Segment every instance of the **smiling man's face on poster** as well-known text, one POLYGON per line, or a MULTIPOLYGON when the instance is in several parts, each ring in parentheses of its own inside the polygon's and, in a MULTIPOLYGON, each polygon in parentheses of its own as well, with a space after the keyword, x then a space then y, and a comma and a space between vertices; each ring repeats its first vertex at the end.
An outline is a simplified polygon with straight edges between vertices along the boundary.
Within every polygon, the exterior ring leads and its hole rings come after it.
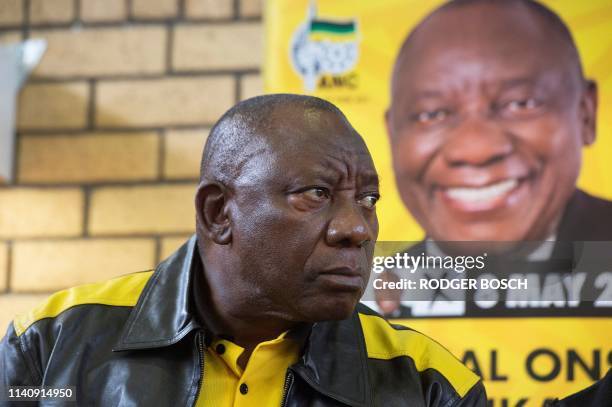
POLYGON ((394 69, 391 106, 386 116, 397 184, 404 203, 429 236, 438 241, 459 240, 542 240, 553 236, 563 210, 574 190, 581 163, 581 148, 593 142, 596 95, 595 85, 584 80, 577 53, 568 35, 557 26, 527 7, 482 3, 471 6, 458 6, 437 12, 420 25, 403 46, 394 69))

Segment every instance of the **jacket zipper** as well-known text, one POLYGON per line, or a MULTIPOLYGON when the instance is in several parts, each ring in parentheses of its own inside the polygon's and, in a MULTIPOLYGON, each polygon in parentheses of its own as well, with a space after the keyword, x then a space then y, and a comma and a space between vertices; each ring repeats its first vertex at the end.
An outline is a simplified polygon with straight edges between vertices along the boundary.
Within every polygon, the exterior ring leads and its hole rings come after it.
POLYGON ((201 331, 199 331, 197 339, 198 345, 199 359, 201 372, 200 370, 200 378, 198 384, 198 388, 196 393, 196 397, 195 397, 193 406, 195 407, 202 387, 203 382, 204 370, 204 356, 203 335, 201 331))
POLYGON ((281 407, 286 407, 287 405, 288 390, 291 385, 293 384, 294 378, 293 373, 289 369, 286 377, 284 385, 282 403, 281 402, 281 407))

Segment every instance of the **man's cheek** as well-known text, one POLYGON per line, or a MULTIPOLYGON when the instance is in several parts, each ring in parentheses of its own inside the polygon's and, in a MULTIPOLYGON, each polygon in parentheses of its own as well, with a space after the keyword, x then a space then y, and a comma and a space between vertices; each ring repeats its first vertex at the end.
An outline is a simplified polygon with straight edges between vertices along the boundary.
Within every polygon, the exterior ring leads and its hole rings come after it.
POLYGON ((435 155, 422 156, 403 153, 398 152, 394 152, 393 165, 393 170, 399 187, 405 186, 410 187, 423 182, 424 176, 431 173, 431 163, 434 161, 435 155))

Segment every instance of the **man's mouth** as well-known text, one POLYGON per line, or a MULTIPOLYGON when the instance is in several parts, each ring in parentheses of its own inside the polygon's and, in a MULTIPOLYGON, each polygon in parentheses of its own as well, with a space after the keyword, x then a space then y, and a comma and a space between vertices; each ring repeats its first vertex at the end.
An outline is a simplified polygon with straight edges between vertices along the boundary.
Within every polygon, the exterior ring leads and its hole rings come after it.
POLYGON ((512 178, 481 186, 470 186, 450 187, 442 188, 441 191, 444 199, 455 207, 460 210, 469 212, 491 210, 505 206, 511 202, 511 197, 517 194, 522 189, 521 187, 524 183, 524 179, 512 178))
POLYGON ((347 291, 354 291, 363 289, 364 277, 362 273, 358 270, 347 267, 340 267, 336 268, 331 268, 319 273, 319 279, 331 288, 347 291))
POLYGON ((445 192, 448 197, 455 200, 463 201, 469 203, 474 203, 492 200, 500 197, 512 190, 519 184, 518 179, 510 179, 481 187, 459 187, 447 188, 445 192))

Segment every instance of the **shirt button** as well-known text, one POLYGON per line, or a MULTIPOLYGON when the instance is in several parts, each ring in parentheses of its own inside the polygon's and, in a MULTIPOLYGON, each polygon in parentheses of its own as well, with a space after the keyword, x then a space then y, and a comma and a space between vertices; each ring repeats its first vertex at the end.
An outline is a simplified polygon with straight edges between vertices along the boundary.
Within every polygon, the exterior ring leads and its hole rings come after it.
POLYGON ((223 354, 225 351, 225 346, 222 344, 218 344, 216 347, 216 352, 219 354, 223 354))
POLYGON ((248 393, 248 387, 246 383, 242 383, 239 388, 240 389, 240 393, 244 395, 248 393))

